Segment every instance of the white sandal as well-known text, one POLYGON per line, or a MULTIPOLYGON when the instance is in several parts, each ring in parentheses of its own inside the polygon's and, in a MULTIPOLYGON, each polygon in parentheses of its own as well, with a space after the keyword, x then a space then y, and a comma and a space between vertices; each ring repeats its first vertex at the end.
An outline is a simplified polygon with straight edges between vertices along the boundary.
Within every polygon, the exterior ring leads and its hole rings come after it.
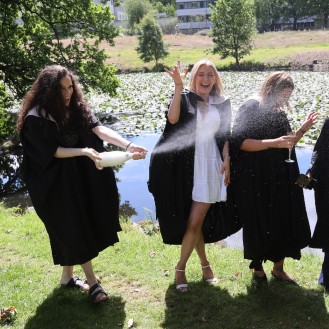
MULTIPOLYGON (((207 279, 203 277, 203 280, 208 283, 213 284, 214 284, 218 283, 218 279, 216 277, 210 278, 207 279)), ((207 268, 211 267, 211 266, 209 263, 208 265, 202 266, 202 270, 206 269, 207 268)))
MULTIPOLYGON (((184 284, 180 284, 176 285, 176 288, 178 291, 183 293, 188 291, 188 284, 186 283, 182 283, 184 284)), ((185 272, 185 270, 177 269, 175 266, 175 282, 176 280, 176 272, 185 272)))

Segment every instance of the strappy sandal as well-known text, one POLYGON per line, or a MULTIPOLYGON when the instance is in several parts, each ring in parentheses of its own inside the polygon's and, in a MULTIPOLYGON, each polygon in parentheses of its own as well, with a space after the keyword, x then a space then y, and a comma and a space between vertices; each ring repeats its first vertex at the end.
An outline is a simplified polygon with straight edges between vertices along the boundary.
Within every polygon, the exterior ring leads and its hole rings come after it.
POLYGON ((83 291, 87 291, 89 290, 89 286, 87 282, 82 280, 77 276, 73 276, 66 284, 62 284, 60 285, 66 288, 73 288, 80 289, 83 291), (86 286, 88 287, 85 287, 86 286))
POLYGON ((95 304, 101 303, 109 299, 108 295, 105 292, 99 283, 97 283, 90 287, 89 292, 89 296, 92 302, 95 304), (104 295, 103 296, 103 298, 97 299, 97 296, 100 294, 104 295))
MULTIPOLYGON (((176 285, 176 290, 177 290, 182 293, 187 292, 188 290, 188 285, 187 283, 184 283, 176 285)), ((185 272, 185 270, 177 269, 175 266, 175 282, 176 280, 176 272, 185 272)))
MULTIPOLYGON (((208 283, 212 284, 216 284, 218 283, 218 279, 216 277, 208 278, 204 278, 203 276, 203 280, 208 283)), ((211 266, 209 263, 208 265, 202 266, 202 270, 207 269, 205 268, 210 268, 211 266)))

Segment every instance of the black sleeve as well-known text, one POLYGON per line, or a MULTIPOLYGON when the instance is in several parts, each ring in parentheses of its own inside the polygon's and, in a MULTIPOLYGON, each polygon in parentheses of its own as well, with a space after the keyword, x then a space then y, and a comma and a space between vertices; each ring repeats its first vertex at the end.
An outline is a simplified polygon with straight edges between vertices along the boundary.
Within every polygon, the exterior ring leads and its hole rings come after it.
POLYGON ((251 138, 252 134, 256 127, 254 127, 255 123, 255 115, 256 111, 259 111, 259 102, 255 100, 251 99, 244 103, 239 109, 235 117, 232 132, 231 144, 230 151, 231 154, 236 155, 239 153, 241 145, 245 139, 251 138))
POLYGON ((48 121, 44 125, 43 119, 30 115, 26 117, 22 130, 21 137, 24 151, 27 156, 31 158, 39 164, 43 170, 46 170, 50 163, 53 159, 57 149, 60 145, 58 137, 57 127, 54 122, 48 121))
POLYGON ((90 120, 89 127, 91 129, 95 128, 97 126, 103 125, 102 124, 99 120, 94 114, 94 113, 91 112, 90 116, 90 120))
POLYGON ((321 176, 327 169, 327 163, 329 159, 329 118, 326 118, 321 130, 320 134, 314 147, 312 155, 311 162, 308 172, 310 172, 313 178, 317 178, 321 176))

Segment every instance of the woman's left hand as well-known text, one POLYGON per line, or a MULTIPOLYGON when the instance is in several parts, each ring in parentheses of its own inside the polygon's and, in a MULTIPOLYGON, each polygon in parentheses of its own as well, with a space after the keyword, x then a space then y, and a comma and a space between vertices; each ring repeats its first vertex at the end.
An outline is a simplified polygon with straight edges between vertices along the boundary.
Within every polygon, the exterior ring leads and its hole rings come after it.
POLYGON ((146 156, 148 151, 147 150, 147 149, 141 146, 136 145, 134 144, 130 144, 127 151, 130 151, 128 152, 133 153, 133 158, 134 160, 145 159, 146 156))
POLYGON ((315 124, 317 123, 318 113, 316 112, 310 112, 307 116, 306 120, 303 123, 301 127, 302 130, 307 131, 315 124))

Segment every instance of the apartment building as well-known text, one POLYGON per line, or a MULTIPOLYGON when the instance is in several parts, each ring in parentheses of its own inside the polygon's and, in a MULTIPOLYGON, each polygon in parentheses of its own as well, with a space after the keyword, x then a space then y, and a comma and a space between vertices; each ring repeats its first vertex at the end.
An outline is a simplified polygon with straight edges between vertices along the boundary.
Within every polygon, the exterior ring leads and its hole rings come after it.
POLYGON ((203 0, 199 1, 183 0, 176 0, 176 12, 178 21, 178 25, 177 27, 179 32, 184 33, 193 33, 203 29, 208 29, 211 27, 210 16, 211 11, 209 7, 216 1, 214 0, 203 0))
MULTIPOLYGON (((128 19, 128 17, 125 11, 123 3, 124 3, 124 0, 120 0, 121 4, 120 6, 115 6, 114 4, 114 0, 110 0, 105 3, 110 6, 110 9, 113 14, 115 17, 114 21, 114 25, 117 27, 122 26, 126 26, 128 19)), ((94 0, 95 3, 100 4, 101 4, 99 0, 94 0)))

